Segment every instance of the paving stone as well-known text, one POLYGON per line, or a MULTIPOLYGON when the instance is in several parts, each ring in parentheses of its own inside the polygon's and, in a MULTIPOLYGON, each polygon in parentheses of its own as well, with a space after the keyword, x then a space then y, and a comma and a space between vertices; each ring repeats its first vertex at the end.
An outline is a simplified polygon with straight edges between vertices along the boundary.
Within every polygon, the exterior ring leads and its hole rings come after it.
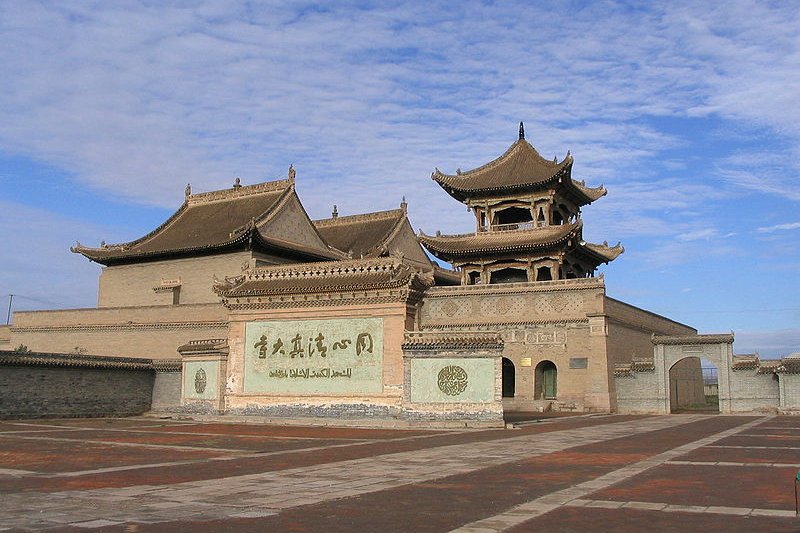
MULTIPOLYGON (((502 467, 514 472, 512 465, 551 453, 556 457, 579 447, 598 446, 600 450, 610 447, 609 453, 617 452, 609 441, 637 442, 638 436, 660 431, 679 436, 684 425, 707 420, 740 430, 744 421, 692 415, 687 417, 610 418, 599 425, 571 428, 565 423, 565 428, 539 433, 485 431, 486 440, 472 439, 464 443, 430 448, 415 446, 406 451, 384 453, 353 460, 338 460, 342 448, 328 454, 326 465, 299 466, 253 473, 241 471, 220 480, 179 482, 133 487, 65 491, 48 494, 29 491, 12 501, 26 504, 27 509, 41 509, 45 504, 64 517, 76 518, 71 523, 96 523, 102 519, 115 524, 134 521, 144 523, 203 521, 229 518, 271 521, 279 510, 290 512, 301 506, 310 506, 307 515, 313 519, 317 508, 337 509, 368 497, 380 500, 385 493, 387 509, 395 502, 390 495, 396 493, 411 494, 446 493, 452 479, 502 467)), ((562 506, 622 507, 635 502, 615 501, 592 501, 584 497, 594 490, 605 487, 692 450, 699 443, 714 443, 719 436, 697 439, 688 448, 683 441, 657 459, 649 457, 632 465, 610 466, 602 464, 603 452, 595 454, 596 465, 564 463, 563 472, 579 476, 575 483, 530 501, 462 527, 461 531, 496 530, 495 526, 509 527, 562 506), (599 467, 598 474, 590 469, 599 467)), ((471 491, 485 498, 480 485, 456 486, 460 491, 471 491)), ((20 526, 30 527, 43 522, 21 517, 20 526)), ((0 523, 10 517, 0 510, 0 523)), ((294 456, 284 459, 290 464, 294 456)))
POLYGON ((706 511, 707 507, 703 506, 683 505, 676 505, 670 504, 665 507, 664 510, 672 512, 690 512, 701 513, 706 511))
POLYGON ((102 519, 96 519, 91 521, 74 523, 69 524, 74 527, 94 529, 104 527, 117 525, 121 523, 114 521, 102 519))
POLYGON ((740 515, 747 515, 751 513, 752 509, 748 508, 733 507, 719 506, 710 506, 706 508, 706 512, 713 513, 723 514, 740 515))
POLYGON ((625 502, 623 507, 637 509, 658 511, 662 510, 667 507, 668 504, 663 503, 647 502, 625 502))
POLYGON ((752 509, 749 515, 756 516, 766 516, 783 517, 787 517, 796 518, 796 512, 794 511, 783 510, 765 509, 752 509))

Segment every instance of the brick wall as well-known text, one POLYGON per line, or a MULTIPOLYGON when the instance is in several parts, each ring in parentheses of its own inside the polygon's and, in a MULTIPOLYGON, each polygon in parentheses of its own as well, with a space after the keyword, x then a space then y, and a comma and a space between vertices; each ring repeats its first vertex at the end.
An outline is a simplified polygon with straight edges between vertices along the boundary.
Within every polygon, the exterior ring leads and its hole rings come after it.
POLYGON ((14 349, 10 346, 11 340, 11 334, 9 326, 4 325, 0 327, 0 350, 14 349))
POLYGON ((179 408, 181 404, 181 383, 182 375, 180 371, 170 372, 165 372, 157 371, 154 376, 151 407, 151 411, 171 411, 179 408))
POLYGON ((64 357, 51 354, 14 354, 10 352, 0 352, 0 418, 80 417, 140 415, 150 409, 153 389, 154 371, 145 367, 149 363, 145 360, 130 364, 131 368, 91 368, 70 362, 71 366, 64 366, 64 357))
POLYGON ((173 301, 172 291, 156 292, 152 288, 157 286, 164 280, 180 280, 180 304, 211 303, 219 302, 219 298, 212 290, 214 275, 219 279, 239 275, 243 265, 249 262, 252 254, 248 252, 239 252, 212 256, 175 259, 136 264, 104 267, 99 280, 98 307, 113 307, 171 305, 173 301))
POLYGON ((758 373, 756 368, 746 370, 737 370, 729 373, 732 412, 747 412, 754 411, 775 412, 780 400, 780 394, 778 377, 773 373, 758 373))
POLYGON ((796 414, 800 413, 800 374, 779 373, 780 397, 780 411, 789 414, 796 414))
POLYGON ((132 308, 119 307, 111 308, 24 312, 15 312, 11 332, 11 342, 7 345, 12 349, 22 343, 33 351, 52 353, 74 353, 111 356, 142 357, 154 359, 175 359, 177 347, 194 339, 224 337, 227 330, 227 312, 220 303, 208 304, 169 306, 152 306, 132 308))
POLYGON ((665 398, 659 395, 659 377, 654 370, 643 372, 633 372, 629 374, 615 377, 614 381, 616 392, 616 412, 623 414, 658 413, 665 413, 664 406, 665 398))

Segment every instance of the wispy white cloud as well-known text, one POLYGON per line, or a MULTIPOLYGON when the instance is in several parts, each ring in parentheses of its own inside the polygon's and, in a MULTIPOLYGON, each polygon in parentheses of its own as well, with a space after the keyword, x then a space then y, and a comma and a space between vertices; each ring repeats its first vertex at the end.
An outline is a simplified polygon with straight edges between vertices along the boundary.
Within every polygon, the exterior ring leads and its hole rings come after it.
MULTIPOLYGON (((734 258, 747 253, 747 244, 729 242, 734 229, 718 219, 738 194, 768 195, 778 206, 800 200, 795 184, 800 173, 800 90, 796 90, 800 68, 800 14, 795 6, 739 0, 712 5, 673 2, 634 7, 616 2, 549 4, 522 2, 452 4, 443 2, 343 3, 327 6, 295 2, 232 3, 214 0, 189 4, 129 2, 0 2, 0 151, 46 162, 75 176, 72 184, 119 200, 175 209, 188 181, 199 191, 228 186, 237 175, 246 183, 282 177, 292 162, 298 172, 298 191, 312 217, 326 216, 335 202, 343 214, 396 207, 405 194, 415 227, 450 232, 471 231, 474 219, 428 178, 435 165, 447 171, 472 168, 499 156, 516 138, 516 122, 526 120, 527 136, 546 158, 574 153, 576 178, 607 186, 610 194, 585 210, 587 240, 638 240, 620 260, 656 270, 682 263, 734 258), (697 146, 698 132, 672 123, 717 124, 708 134, 716 147, 697 146)), ((39 225, 40 245, 55 266, 63 263, 65 241, 128 240, 109 228, 58 218, 44 210, 2 206, 39 225)), ((25 263, 7 263, 0 279, 30 287, 64 274, 43 270, 23 279, 25 263)), ((85 306, 85 291, 64 286, 50 290, 85 306)), ((80 282, 93 287, 95 271, 82 265, 69 274, 93 279, 80 282)), ((0 224, 2 238, 19 239, 11 218, 0 224)), ((775 214, 748 227, 783 221, 775 214)))
POLYGON ((759 233, 772 233, 778 231, 800 229, 800 222, 795 222, 791 223, 780 224, 764 227, 760 227, 755 230, 759 233))
POLYGON ((691 241, 704 240, 708 240, 720 234, 715 228, 704 228, 680 234, 676 236, 677 240, 686 242, 691 241))
MULTIPOLYGON (((682 142, 638 120, 643 116, 715 115, 759 122, 791 136, 800 120, 796 92, 784 90, 797 73, 797 12, 745 2, 698 10, 687 4, 658 9, 630 9, 611 3, 571 6, 464 3, 457 11, 439 3, 399 3, 391 7, 347 4, 317 10, 300 3, 268 3, 249 8, 209 1, 190 7, 178 4, 41 2, 0 6, 1 59, 6 73, 0 81, 0 146, 70 169, 80 181, 114 195, 163 206, 174 206, 186 181, 210 190, 238 175, 249 181, 278 177, 292 161, 313 194, 305 194, 312 211, 325 212, 331 193, 319 194, 320 184, 342 195, 347 211, 394 204, 403 193, 427 207, 444 207, 447 199, 433 199, 425 179, 433 166, 470 168, 497 156, 513 138, 515 121, 527 118, 530 137, 546 155, 572 149, 584 177, 612 184, 630 183, 623 167, 682 142), (773 20, 768 36, 760 29, 773 20)), ((732 182, 747 188, 758 174, 749 169, 732 182)), ((426 226, 441 217, 419 220, 426 226)))

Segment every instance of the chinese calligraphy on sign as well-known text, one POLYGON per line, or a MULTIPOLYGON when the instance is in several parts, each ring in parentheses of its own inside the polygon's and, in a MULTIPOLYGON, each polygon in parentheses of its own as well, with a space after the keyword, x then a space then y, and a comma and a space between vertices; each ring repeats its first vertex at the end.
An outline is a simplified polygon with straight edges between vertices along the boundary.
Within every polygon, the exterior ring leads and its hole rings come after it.
MULTIPOLYGON (((303 337, 298 333, 291 339, 292 347, 288 354, 291 358, 299 357, 303 358, 307 356, 312 358, 315 354, 326 358, 328 350, 323 333, 318 333, 316 337, 308 337, 307 352, 303 346, 303 337)), ((258 350, 258 357, 262 359, 267 358, 268 346, 272 346, 271 356, 286 355, 283 341, 279 336, 272 345, 265 333, 252 347, 258 350)), ((363 353, 373 353, 374 345, 372 334, 365 332, 360 332, 357 337, 355 345, 355 352, 358 357, 363 353)), ((333 343, 332 351, 345 350, 352 344, 352 339, 342 339, 333 343)))
POLYGON ((383 318, 350 318, 345 319, 325 319, 251 322, 246 325, 245 342, 245 391, 284 394, 309 394, 382 392, 383 351, 383 318))

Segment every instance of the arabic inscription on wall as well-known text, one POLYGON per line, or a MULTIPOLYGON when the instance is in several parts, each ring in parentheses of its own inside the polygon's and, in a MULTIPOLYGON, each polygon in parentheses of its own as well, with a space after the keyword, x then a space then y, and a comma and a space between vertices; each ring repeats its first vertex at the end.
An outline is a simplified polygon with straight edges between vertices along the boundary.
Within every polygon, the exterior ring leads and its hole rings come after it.
POLYGON ((245 392, 250 393, 315 395, 338 394, 377 393, 382 392, 383 346, 383 320, 379 318, 337 319, 250 322, 246 326, 245 375, 245 392))

